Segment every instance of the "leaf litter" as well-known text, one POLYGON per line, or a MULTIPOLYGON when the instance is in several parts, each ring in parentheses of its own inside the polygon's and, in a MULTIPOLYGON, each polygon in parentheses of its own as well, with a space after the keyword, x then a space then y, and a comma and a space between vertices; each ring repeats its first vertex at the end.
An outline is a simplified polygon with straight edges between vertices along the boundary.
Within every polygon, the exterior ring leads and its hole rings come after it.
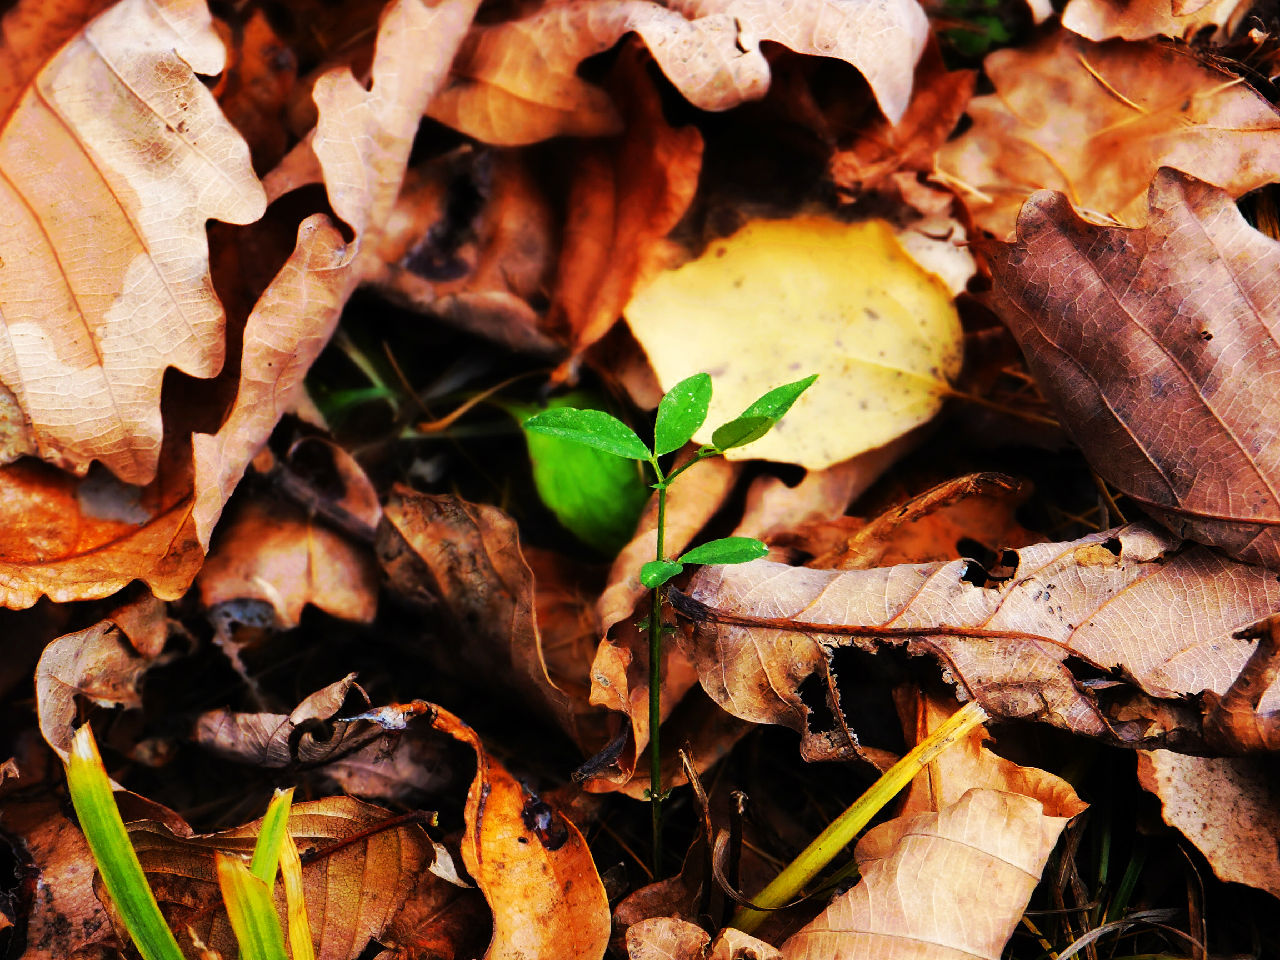
MULTIPOLYGON (((1280 742, 1271 355, 1275 271, 1276 22, 1246 3, 1070 2, 1061 15, 999 3, 978 14, 961 4, 602 0, 205 4, 201 0, 17 3, 0 26, 0 613, 16 662, 3 673, 9 756, 0 785, 0 846, 18 866, 0 885, 0 953, 7 957, 117 957, 126 937, 67 806, 59 768, 76 726, 94 724, 143 863, 189 957, 234 950, 214 875, 214 853, 248 852, 272 789, 290 785, 313 939, 320 957, 581 957, 1036 956, 1117 949, 1194 956, 1276 949, 1272 753, 1280 742), (817 385, 763 442, 692 468, 659 515, 642 466, 618 458, 669 387, 710 372, 710 424, 722 423, 770 387, 818 373, 817 385), (771 914, 755 938, 728 920, 882 771, 967 700, 982 703, 991 724, 935 760, 798 904, 771 914), (650 651, 643 571, 662 523, 668 573, 694 544, 761 536, 769 558, 678 573, 658 672, 668 846, 648 850, 650 651), (519 427, 547 405, 585 407, 622 432, 588 456, 519 427)), ((666 433, 655 440, 674 470, 713 436, 666 433)))

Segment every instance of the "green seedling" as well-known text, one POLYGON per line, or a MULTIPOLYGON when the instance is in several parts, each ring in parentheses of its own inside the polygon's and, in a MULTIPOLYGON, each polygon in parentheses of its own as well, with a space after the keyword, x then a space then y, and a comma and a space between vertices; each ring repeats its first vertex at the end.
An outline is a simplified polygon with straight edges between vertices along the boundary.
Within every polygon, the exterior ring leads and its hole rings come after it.
POLYGON ((665 556, 666 493, 677 477, 699 462, 753 442, 768 433, 815 380, 816 375, 772 389, 749 406, 740 416, 714 430, 711 443, 700 447, 689 460, 664 472, 660 459, 685 446, 706 421, 713 386, 709 374, 699 372, 675 385, 660 401, 654 427, 654 441, 652 449, 628 426, 605 411, 564 407, 547 410, 524 421, 526 431, 577 443, 615 456, 647 463, 652 471, 657 499, 656 556, 642 567, 639 580, 651 591, 651 609, 648 621, 650 674, 649 678, 650 790, 655 874, 660 874, 663 794, 660 768, 661 754, 659 740, 663 586, 688 564, 735 564, 763 557, 767 552, 765 545, 754 538, 732 537, 715 540, 693 548, 673 559, 665 556))
MULTIPOLYGON (((184 960, 175 937, 163 916, 132 845, 117 806, 109 780, 90 727, 86 724, 75 733, 66 773, 72 803, 107 892, 143 960, 184 960)), ((271 892, 283 851, 287 870, 298 862, 287 827, 292 790, 277 792, 265 816, 250 866, 236 858, 217 853, 217 872, 228 914, 244 960, 289 960, 271 892)), ((314 957, 309 930, 305 926, 305 905, 296 905, 303 919, 305 943, 295 942, 293 922, 290 923, 294 960, 314 957)), ((286 891, 291 921, 295 913, 295 898, 289 891, 290 878, 286 872, 286 891)), ((294 881, 300 902, 300 883, 294 881)))

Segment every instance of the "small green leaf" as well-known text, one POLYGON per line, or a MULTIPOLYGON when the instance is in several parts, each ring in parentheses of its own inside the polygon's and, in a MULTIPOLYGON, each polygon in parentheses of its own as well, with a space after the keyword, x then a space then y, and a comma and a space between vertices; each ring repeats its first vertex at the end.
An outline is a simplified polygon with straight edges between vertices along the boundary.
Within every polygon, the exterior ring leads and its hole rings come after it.
POLYGON ((712 564, 731 564, 742 563, 761 558, 767 555, 768 549, 764 543, 757 539, 748 537, 727 537, 702 544, 684 553, 679 559, 681 563, 712 564))
POLYGON ((772 389, 751 404, 742 414, 741 418, 761 416, 768 418, 776 424, 787 412, 796 401, 817 379, 817 373, 803 379, 772 389))
POLYGON ((661 456, 674 451, 688 442, 705 421, 712 392, 711 377, 705 373, 698 373, 680 382, 664 395, 659 403, 655 426, 654 455, 661 456))
POLYGON ((112 788, 88 724, 76 731, 67 768, 67 782, 74 809, 106 889, 139 953, 146 960, 183 960, 183 955, 157 904, 127 833, 114 799, 112 788))
POLYGON ((266 883, 270 890, 274 885, 284 836, 286 831, 293 792, 293 787, 286 790, 277 789, 264 816, 254 848, 250 869, 254 876, 266 883))
POLYGON ((679 562, 668 560, 649 561, 642 566, 639 579, 644 587, 652 589, 662 585, 680 573, 683 569, 683 564, 679 562))
POLYGON ((713 434, 712 443, 717 452, 748 444, 763 436, 772 428, 774 421, 766 417, 756 416, 743 416, 729 422, 716 429, 713 434))
POLYGON ((524 422, 525 430, 557 437, 607 452, 616 456, 639 460, 648 460, 651 456, 649 449, 631 429, 612 415, 600 410, 560 407, 539 413, 524 422))
POLYGON ((249 867, 236 857, 217 852, 215 856, 216 873, 229 919, 238 944, 241 960, 288 960, 282 927, 268 885, 252 873, 249 867))

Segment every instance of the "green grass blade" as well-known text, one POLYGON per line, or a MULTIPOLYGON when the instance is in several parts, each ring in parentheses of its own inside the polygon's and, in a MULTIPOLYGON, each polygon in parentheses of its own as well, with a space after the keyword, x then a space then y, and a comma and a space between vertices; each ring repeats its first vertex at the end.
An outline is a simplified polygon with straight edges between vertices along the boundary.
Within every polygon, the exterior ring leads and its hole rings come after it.
POLYGON ((108 893, 143 960, 183 960, 183 955, 160 910, 133 848, 115 802, 113 792, 90 728, 86 723, 75 734, 67 770, 68 787, 76 814, 108 893))
POLYGON ((280 920, 275 908, 271 892, 266 883, 253 874, 242 861, 234 857, 218 853, 216 859, 218 880, 231 925, 239 946, 241 960, 288 960, 280 920))
POLYGON ((269 891, 273 888, 280 858, 283 840, 286 833, 293 788, 276 791, 265 815, 255 845, 250 868, 251 873, 266 884, 269 891))

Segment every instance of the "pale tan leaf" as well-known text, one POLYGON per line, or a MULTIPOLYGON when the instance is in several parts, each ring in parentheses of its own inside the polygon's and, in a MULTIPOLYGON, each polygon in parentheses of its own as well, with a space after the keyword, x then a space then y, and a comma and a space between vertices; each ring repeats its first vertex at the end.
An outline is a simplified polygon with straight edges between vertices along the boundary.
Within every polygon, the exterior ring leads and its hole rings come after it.
POLYGON ((0 318, 7 333, 0 347, 0 389, 9 430, 0 458, 7 461, 29 452, 81 474, 97 459, 128 483, 147 483, 156 473, 161 442, 160 387, 168 366, 204 379, 218 374, 223 361, 223 312, 209 282, 206 220, 251 223, 265 210, 265 195, 249 164, 247 145, 225 120, 195 73, 218 73, 224 54, 203 0, 172 0, 163 4, 124 0, 101 15, 47 61, 4 113, 0 130, 0 245, 5 251, 0 277, 0 318))
MULTIPOLYGON (((842 721, 833 654, 847 644, 872 652, 885 643, 939 659, 951 680, 995 714, 1040 719, 1081 733, 1127 743, 1188 748, 1205 741, 1199 718, 1181 699, 1203 691, 1224 694, 1249 659, 1251 642, 1235 634, 1280 603, 1280 585, 1272 571, 1235 562, 1146 526, 1132 525, 1066 543, 1038 544, 1007 552, 1008 577, 993 580, 973 561, 958 560, 842 572, 792 568, 764 560, 738 566, 704 568, 695 579, 690 601, 678 604, 701 623, 691 653, 705 690, 724 708, 746 720, 786 724, 801 733, 806 757, 846 755, 857 746, 842 721), (814 674, 837 719, 836 728, 824 730, 797 691, 814 674), (1094 693, 1072 673, 1080 662, 1129 681, 1094 693)), ((1280 707, 1280 688, 1272 685, 1260 699, 1261 713, 1280 707)))
POLYGON ((1280 796, 1276 790, 1266 759, 1254 757, 1196 757, 1159 750, 1138 752, 1138 779, 1142 786, 1161 800, 1164 821, 1182 832, 1205 856, 1217 877, 1225 881, 1247 884, 1280 897, 1280 796))
POLYGON ((1100 41, 1115 38, 1137 40, 1157 36, 1166 36, 1190 41, 1206 27, 1227 28, 1216 31, 1219 35, 1231 33, 1227 25, 1236 23, 1254 4, 1253 0, 1212 0, 1188 4, 1181 3, 1177 0, 1071 0, 1063 12, 1062 21, 1064 27, 1091 40, 1100 41))
POLYGON ((858 68, 867 79, 886 116, 895 121, 904 113, 910 96, 912 72, 927 37, 927 21, 915 0, 800 0, 782 5, 770 0, 688 0, 664 5, 646 0, 553 0, 525 18, 476 29, 468 38, 454 67, 455 81, 430 103, 430 115, 486 142, 509 145, 527 143, 558 135, 595 136, 620 132, 621 120, 605 92, 576 76, 580 62, 611 47, 629 31, 638 34, 669 79, 692 104, 704 110, 724 110, 766 94, 771 72, 759 43, 772 40, 802 54, 843 59, 858 68))
POLYGON ((1274 107, 1237 78, 1203 61, 1191 49, 1152 41, 1094 43, 1060 29, 1027 46, 989 54, 984 66, 997 92, 971 101, 968 108, 973 127, 943 147, 937 158, 938 173, 958 187, 977 224, 1003 239, 1012 233, 1019 208, 1032 193, 1043 188, 1062 190, 1077 209, 1096 221, 1140 225, 1146 219, 1146 189, 1159 166, 1169 166, 1214 183, 1236 196, 1269 182, 1280 159, 1280 117, 1274 107))
POLYGON ((627 957, 631 960, 704 960, 711 938, 702 928, 688 921, 672 917, 645 919, 628 927, 626 933, 627 957))

